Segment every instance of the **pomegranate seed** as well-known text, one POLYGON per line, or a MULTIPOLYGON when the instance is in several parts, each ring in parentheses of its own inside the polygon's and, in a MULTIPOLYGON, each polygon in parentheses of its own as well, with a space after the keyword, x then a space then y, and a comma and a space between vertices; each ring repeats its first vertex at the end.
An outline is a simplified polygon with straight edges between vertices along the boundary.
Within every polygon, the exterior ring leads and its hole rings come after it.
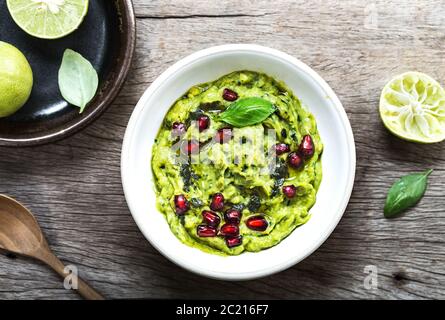
POLYGON ((223 91, 223 98, 228 101, 234 101, 238 99, 238 94, 234 91, 227 88, 226 87, 223 91))
POLYGON ((203 237, 215 237, 217 234, 217 230, 215 227, 211 226, 203 225, 199 225, 197 228, 197 232, 198 236, 203 237))
POLYGON ((225 239, 226 243, 226 245, 230 248, 238 246, 242 244, 242 236, 237 236, 239 237, 228 237, 225 239))
POLYGON ((185 196, 182 194, 178 195, 175 195, 174 200, 175 207, 176 211, 176 214, 181 215, 182 215, 189 210, 189 203, 185 196))
POLYGON ((268 225, 268 223, 266 219, 262 216, 255 216, 248 218, 246 222, 247 227, 253 230, 260 231, 264 231, 267 229, 268 225))
POLYGON ((203 115, 199 117, 197 121, 198 123, 198 127, 200 132, 204 131, 205 130, 209 127, 210 122, 210 118, 208 116, 204 115, 203 115))
POLYGON ((220 217, 215 213, 211 211, 206 210, 202 211, 203 221, 203 222, 210 226, 216 227, 219 225, 220 221, 220 217))
POLYGON ((210 206, 211 210, 215 211, 219 211, 223 209, 224 205, 224 198, 223 194, 219 193, 217 193, 213 195, 212 200, 210 206))
POLYGON ((224 218, 226 222, 234 224, 239 224, 241 219, 241 215, 242 215, 240 211, 233 209, 229 209, 231 210, 226 211, 224 215, 224 218))
POLYGON ((187 129, 184 123, 178 122, 174 122, 172 125, 172 135, 175 136, 180 136, 186 133, 187 129))
POLYGON ((225 236, 231 237, 235 237, 239 235, 239 228, 238 226, 234 224, 227 223, 223 225, 220 230, 220 235, 225 236))
POLYGON ((294 197, 295 197, 297 189, 294 185, 286 185, 288 186, 283 186, 282 189, 283 193, 286 197, 290 199, 294 197))
POLYGON ((224 129, 220 129, 217 131, 216 140, 218 142, 221 144, 225 143, 230 141, 232 137, 232 129, 228 128, 222 128, 224 129))
POLYGON ((290 166, 296 169, 302 167, 303 163, 304 163, 303 158, 300 154, 296 152, 293 152, 288 155, 288 162, 290 166))
POLYGON ((194 140, 190 140, 188 141, 183 141, 182 145, 181 146, 181 150, 183 154, 188 155, 195 154, 199 153, 199 149, 200 145, 198 141, 194 140))
POLYGON ((303 138, 298 150, 300 154, 302 154, 304 158, 309 158, 314 154, 315 148, 312 137, 309 135, 305 135, 303 138))
POLYGON ((288 144, 282 143, 277 143, 275 146, 275 152, 277 155, 281 155, 290 151, 290 148, 288 144))

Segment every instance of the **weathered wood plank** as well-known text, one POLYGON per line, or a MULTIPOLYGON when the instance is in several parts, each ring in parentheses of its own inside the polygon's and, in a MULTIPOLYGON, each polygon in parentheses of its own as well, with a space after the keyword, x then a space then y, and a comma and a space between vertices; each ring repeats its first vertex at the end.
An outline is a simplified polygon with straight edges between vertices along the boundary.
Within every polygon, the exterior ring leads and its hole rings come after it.
MULTIPOLYGON (((162 0, 150 1, 136 0, 135 7, 138 18, 138 45, 132 72, 121 94, 106 114, 88 128, 75 136, 51 145, 20 149, 0 148, 0 193, 7 193, 26 203, 38 218, 54 250, 64 261, 78 266, 81 274, 109 298, 401 298, 445 298, 445 251, 443 231, 445 226, 445 149, 443 143, 427 146, 411 144, 392 137, 383 127, 377 114, 378 98, 382 87, 391 76, 410 69, 421 70, 445 82, 445 72, 443 68, 444 37, 443 28, 445 3, 441 0, 409 2, 401 0, 391 2, 354 0, 346 1, 214 1, 198 0, 168 1, 162 0), (322 75, 339 95, 351 121, 356 140, 358 163, 354 192, 344 217, 330 238, 317 252, 295 267, 268 278, 246 282, 224 282, 205 279, 187 272, 169 262, 145 241, 132 219, 124 199, 120 179, 120 149, 125 127, 134 106, 146 87, 168 66, 190 53, 209 46, 235 42, 257 43, 282 50, 301 59, 322 75), (386 191, 394 179, 405 173, 428 168, 435 168, 426 196, 419 206, 398 219, 389 221, 383 218, 382 211, 386 191), (379 271, 378 290, 366 290, 363 284, 366 265, 376 265, 379 271)), ((60 280, 44 266, 25 259, 0 256, 0 298, 50 298, 77 299, 77 295, 64 289, 60 280)))

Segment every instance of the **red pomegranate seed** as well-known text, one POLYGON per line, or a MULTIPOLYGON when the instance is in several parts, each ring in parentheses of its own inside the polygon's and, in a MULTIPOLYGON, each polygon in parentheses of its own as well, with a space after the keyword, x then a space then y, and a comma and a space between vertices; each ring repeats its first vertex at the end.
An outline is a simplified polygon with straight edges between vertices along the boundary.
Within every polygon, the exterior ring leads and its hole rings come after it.
POLYGON ((238 226, 234 224, 227 223, 223 225, 220 230, 220 235, 230 237, 235 237, 239 235, 239 228, 238 226))
POLYGON ((304 163, 303 157, 298 153, 297 152, 293 152, 288 155, 288 162, 290 166, 296 169, 301 168, 304 163))
POLYGON ((290 151, 290 148, 288 144, 282 143, 277 143, 275 146, 275 152, 277 155, 281 155, 290 151))
POLYGON ((187 129, 184 123, 178 122, 174 122, 172 125, 172 135, 175 136, 180 136, 186 133, 187 129))
POLYGON ((255 216, 248 218, 246 222, 247 227, 253 230, 260 231, 264 231, 267 229, 268 225, 268 223, 266 219, 262 216, 255 216))
POLYGON ((200 145, 198 141, 194 140, 190 140, 188 141, 183 141, 181 148, 182 153, 186 155, 190 155, 199 153, 199 151, 200 145))
POLYGON ((202 211, 203 221, 203 222, 210 226, 216 227, 219 225, 220 221, 220 217, 215 213, 211 211, 206 210, 202 211))
POLYGON ((223 209, 224 205, 224 198, 223 194, 219 193, 217 193, 213 195, 212 200, 210 206, 211 210, 215 211, 219 211, 223 209))
POLYGON ((230 248, 232 248, 238 246, 242 244, 242 236, 237 236, 239 237, 228 237, 225 239, 226 243, 226 245, 230 248))
POLYGON ((198 123, 198 127, 200 132, 204 131, 205 130, 209 127, 210 122, 210 118, 208 116, 204 115, 203 115, 199 117, 197 121, 198 123))
POLYGON ((185 196, 182 194, 178 195, 175 195, 174 200, 175 207, 176 211, 176 214, 181 215, 182 215, 189 210, 189 203, 185 196))
POLYGON ((315 149, 314 143, 312 137, 309 135, 305 135, 303 138, 298 150, 300 154, 302 154, 304 158, 309 158, 312 156, 313 156, 315 149))
POLYGON ((288 186, 283 186, 282 189, 283 193, 286 197, 290 199, 294 197, 295 197, 297 189, 294 185, 286 185, 288 186))
POLYGON ((225 212, 224 217, 225 221, 229 223, 235 224, 239 224, 241 220, 241 215, 242 215, 240 211, 234 209, 230 209, 225 212))
POLYGON ((198 236, 203 237, 215 237, 217 234, 217 230, 215 227, 211 226, 203 225, 199 225, 197 228, 197 232, 198 236))
POLYGON ((223 98, 228 101, 234 101, 238 99, 238 94, 234 91, 227 88, 226 87, 223 91, 223 98))
POLYGON ((232 137, 232 129, 228 128, 218 129, 216 136, 216 141, 222 144, 230 141, 232 137))

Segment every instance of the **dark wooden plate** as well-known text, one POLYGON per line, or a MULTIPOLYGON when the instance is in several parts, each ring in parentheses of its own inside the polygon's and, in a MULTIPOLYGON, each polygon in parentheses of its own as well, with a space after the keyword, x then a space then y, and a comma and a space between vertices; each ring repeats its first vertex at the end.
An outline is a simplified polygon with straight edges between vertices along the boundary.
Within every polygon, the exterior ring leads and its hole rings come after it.
POLYGON ((0 146, 23 146, 41 144, 57 140, 67 136, 83 128, 103 113, 117 95, 123 84, 130 67, 135 45, 135 18, 131 0, 91 0, 89 4, 88 14, 78 30, 66 37, 55 40, 38 39, 28 35, 15 24, 8 12, 5 1, 0 1, 0 40, 10 43, 22 51, 27 58, 33 70, 34 84, 31 96, 25 105, 16 113, 10 117, 0 118, 0 146), (79 109, 69 104, 62 98, 58 86, 58 70, 60 66, 63 53, 67 47, 80 53, 90 61, 98 72, 100 81, 98 92, 93 100, 87 107, 83 114, 79 114, 79 109))

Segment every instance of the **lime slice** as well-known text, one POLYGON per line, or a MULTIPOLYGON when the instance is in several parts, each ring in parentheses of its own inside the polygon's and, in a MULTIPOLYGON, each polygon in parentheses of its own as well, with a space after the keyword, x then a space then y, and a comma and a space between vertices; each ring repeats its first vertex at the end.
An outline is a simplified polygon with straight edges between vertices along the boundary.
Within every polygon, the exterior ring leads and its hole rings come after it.
POLYGON ((401 138, 410 141, 422 143, 432 143, 439 142, 445 139, 445 91, 436 80, 425 74, 417 72, 407 72, 392 79, 383 89, 380 99, 380 115, 384 124, 392 133, 401 138))
POLYGON ((71 33, 79 27, 87 13, 88 9, 88 0, 7 0, 7 6, 10 13, 17 25, 27 33, 38 38, 51 39, 55 39, 63 37, 71 33))

